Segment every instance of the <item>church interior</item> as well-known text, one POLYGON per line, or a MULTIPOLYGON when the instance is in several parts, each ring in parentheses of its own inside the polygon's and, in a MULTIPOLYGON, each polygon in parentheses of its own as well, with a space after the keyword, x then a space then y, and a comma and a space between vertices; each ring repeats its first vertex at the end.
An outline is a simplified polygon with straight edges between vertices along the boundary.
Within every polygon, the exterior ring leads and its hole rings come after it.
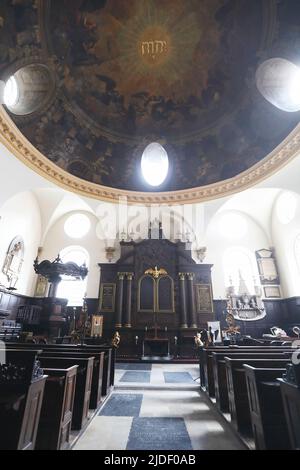
POLYGON ((0 450, 57 450, 140 451, 185 451, 184 456, 203 450, 300 450, 300 0, 1 0, 0 5, 0 450))

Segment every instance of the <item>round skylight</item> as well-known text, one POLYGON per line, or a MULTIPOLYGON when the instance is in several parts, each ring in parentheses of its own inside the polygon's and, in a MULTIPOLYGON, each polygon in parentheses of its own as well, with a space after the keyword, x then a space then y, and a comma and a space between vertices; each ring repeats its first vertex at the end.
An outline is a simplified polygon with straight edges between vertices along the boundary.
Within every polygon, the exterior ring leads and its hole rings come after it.
POLYGON ((169 169, 169 160, 168 155, 165 149, 158 143, 150 143, 146 148, 143 153, 141 161, 141 166, 142 174, 146 182, 150 185, 154 187, 160 186, 164 182, 167 177, 169 169))
POLYGON ((86 215, 82 214, 74 214, 69 217, 66 221, 64 226, 64 230, 67 236, 74 239, 79 239, 84 237, 89 232, 91 225, 89 218, 86 215))
POLYGON ((296 112, 300 110, 300 68, 293 63, 285 59, 275 58, 263 62, 258 69, 256 75, 256 83, 258 89, 265 99, 278 108, 287 112, 296 112))
POLYGON ((3 100, 5 105, 9 107, 14 106, 17 104, 19 97, 19 91, 17 82, 14 76, 13 76, 8 79, 8 80, 5 85, 4 90, 3 100))
POLYGON ((221 234, 225 237, 232 240, 236 240, 241 239, 246 235, 248 228, 248 224, 246 219, 242 215, 235 213, 227 213, 221 216, 219 223, 219 229, 221 234))
POLYGON ((298 202, 296 197, 293 193, 289 192, 283 192, 279 197, 277 201, 276 208, 277 215, 280 222, 285 225, 289 224, 295 217, 296 215, 297 208, 298 202))

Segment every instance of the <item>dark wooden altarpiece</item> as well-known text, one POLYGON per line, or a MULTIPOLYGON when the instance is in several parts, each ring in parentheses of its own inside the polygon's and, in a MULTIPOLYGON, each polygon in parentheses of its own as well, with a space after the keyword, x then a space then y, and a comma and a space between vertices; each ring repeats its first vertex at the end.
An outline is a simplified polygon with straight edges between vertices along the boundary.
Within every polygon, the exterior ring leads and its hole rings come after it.
POLYGON ((189 246, 182 242, 172 242, 163 238, 161 230, 157 239, 150 238, 139 242, 120 242, 121 248, 121 257, 115 264, 99 264, 101 271, 101 279, 99 301, 99 313, 104 316, 104 336, 111 337, 116 330, 121 334, 121 340, 118 355, 138 357, 142 354, 143 342, 152 338, 169 340, 169 348, 172 355, 190 356, 194 354, 194 344, 193 337, 200 328, 207 328, 207 321, 214 320, 211 275, 211 265, 203 264, 196 264, 192 258, 189 246), (157 277, 145 272, 156 267, 167 272, 157 277))

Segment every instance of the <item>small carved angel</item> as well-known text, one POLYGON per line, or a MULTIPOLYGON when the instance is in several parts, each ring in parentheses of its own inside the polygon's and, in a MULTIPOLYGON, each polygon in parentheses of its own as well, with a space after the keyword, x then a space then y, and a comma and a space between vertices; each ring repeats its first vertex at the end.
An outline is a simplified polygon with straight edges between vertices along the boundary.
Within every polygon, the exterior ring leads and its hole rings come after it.
POLYGON ((111 343, 113 347, 118 348, 120 343, 121 338, 119 333, 120 332, 116 331, 112 339, 111 343))

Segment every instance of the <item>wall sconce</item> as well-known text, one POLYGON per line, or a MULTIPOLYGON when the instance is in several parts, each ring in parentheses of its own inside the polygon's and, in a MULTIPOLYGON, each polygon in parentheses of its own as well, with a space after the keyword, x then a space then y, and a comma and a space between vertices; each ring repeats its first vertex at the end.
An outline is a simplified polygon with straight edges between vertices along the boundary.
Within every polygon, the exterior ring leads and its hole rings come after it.
POLYGON ((177 336, 174 336, 174 343, 177 347, 178 337, 177 336))
POLYGON ((139 337, 137 336, 135 336, 135 344, 137 347, 139 337))

